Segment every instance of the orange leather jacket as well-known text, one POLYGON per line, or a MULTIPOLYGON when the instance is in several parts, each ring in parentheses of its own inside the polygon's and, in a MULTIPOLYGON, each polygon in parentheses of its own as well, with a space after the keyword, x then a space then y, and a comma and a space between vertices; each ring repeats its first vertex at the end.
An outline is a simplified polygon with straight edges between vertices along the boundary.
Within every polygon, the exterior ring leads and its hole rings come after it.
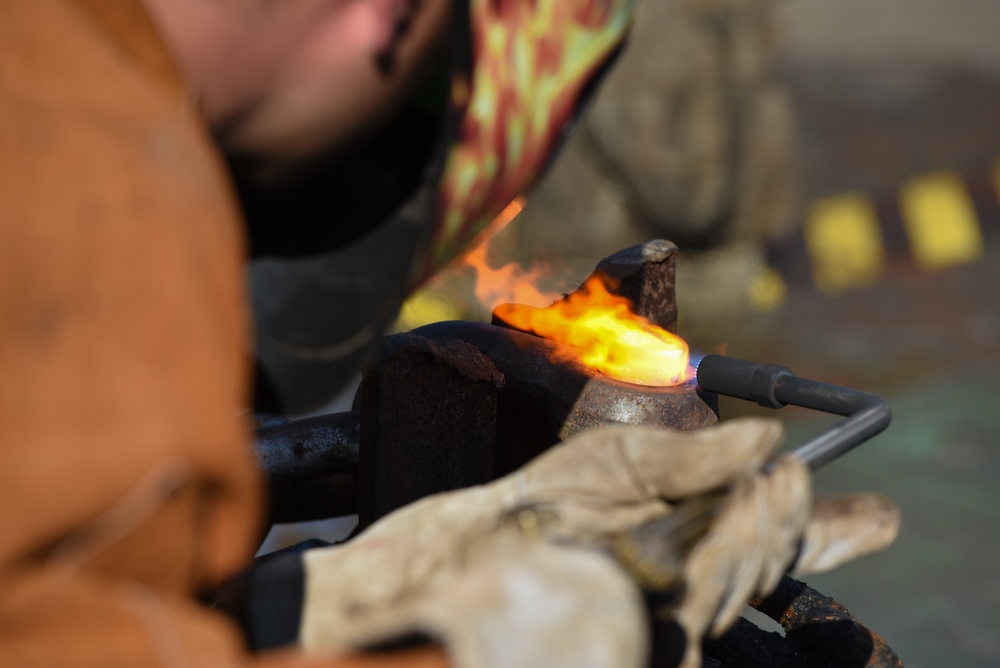
POLYGON ((242 411, 248 400, 250 336, 244 292, 243 237, 240 218, 218 155, 154 27, 135 0, 4 0, 0 5, 0 509, 0 666, 201 666, 219 668, 256 663, 271 665, 444 665, 440 651, 422 651, 385 659, 353 657, 307 659, 292 651, 265 657, 248 655, 236 627, 224 616, 198 605, 196 595, 246 564, 259 538, 262 486, 251 461, 242 411))

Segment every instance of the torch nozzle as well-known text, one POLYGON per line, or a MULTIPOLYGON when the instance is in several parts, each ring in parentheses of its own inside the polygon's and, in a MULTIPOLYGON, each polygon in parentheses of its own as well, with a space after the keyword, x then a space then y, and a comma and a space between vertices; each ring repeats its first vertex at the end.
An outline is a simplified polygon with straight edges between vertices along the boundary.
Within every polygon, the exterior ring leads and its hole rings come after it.
MULTIPOLYGON (((891 412, 887 402, 872 394, 798 377, 785 367, 771 364, 761 364, 718 355, 692 356, 691 366, 695 368, 698 385, 706 391, 748 400, 773 409, 793 405, 843 416, 847 418, 791 451, 813 470, 835 459, 884 430, 891 422, 891 412)), ((683 586, 681 571, 682 558, 708 530, 721 502, 722 495, 711 494, 683 502, 671 515, 623 534, 615 543, 614 552, 643 588, 659 594, 670 594, 667 599, 675 602, 678 588, 683 586)))
POLYGON ((697 382, 703 390, 752 401, 766 407, 775 408, 792 405, 843 416, 848 418, 796 448, 793 452, 814 470, 835 459, 884 430, 892 420, 890 406, 882 399, 869 393, 795 376, 787 367, 770 364, 761 364, 718 355, 705 355, 697 366, 697 382))

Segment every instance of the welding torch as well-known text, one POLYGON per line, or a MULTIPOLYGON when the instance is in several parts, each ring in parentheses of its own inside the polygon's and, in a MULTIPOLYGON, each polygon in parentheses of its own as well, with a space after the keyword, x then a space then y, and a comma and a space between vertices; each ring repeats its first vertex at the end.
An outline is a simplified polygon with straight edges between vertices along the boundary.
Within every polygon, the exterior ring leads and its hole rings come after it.
MULTIPOLYGON (((888 403, 875 395, 796 376, 787 367, 771 364, 761 364, 719 355, 707 355, 693 361, 697 384, 705 391, 755 402, 762 406, 775 409, 791 405, 843 416, 847 418, 790 451, 813 471, 835 459, 884 430, 892 420, 888 403)), ((681 601, 684 590, 682 571, 683 558, 707 532, 725 497, 724 492, 715 492, 682 502, 671 515, 639 527, 618 537, 613 547, 615 554, 646 592, 657 597, 658 605, 668 610, 681 601)))

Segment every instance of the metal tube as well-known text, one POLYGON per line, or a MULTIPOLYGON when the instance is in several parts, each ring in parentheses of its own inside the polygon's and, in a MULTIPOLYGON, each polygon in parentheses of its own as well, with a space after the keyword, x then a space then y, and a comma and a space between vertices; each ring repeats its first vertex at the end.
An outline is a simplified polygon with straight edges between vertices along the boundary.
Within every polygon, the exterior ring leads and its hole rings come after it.
POLYGON ((891 422, 891 410, 885 401, 872 394, 795 376, 787 368, 775 365, 765 365, 717 355, 707 355, 699 361, 697 368, 698 385, 708 391, 753 401, 763 406, 774 408, 792 405, 843 416, 848 418, 796 448, 792 453, 801 459, 814 470, 835 459, 884 430, 891 422))
MULTIPOLYGON (((795 376, 786 367, 762 364, 716 355, 707 355, 697 362, 697 382, 706 391, 756 402, 762 406, 774 408, 793 405, 843 416, 847 418, 794 449, 791 454, 801 459, 813 470, 833 460, 882 431, 890 424, 891 412, 887 403, 875 395, 795 376)), ((638 583, 649 591, 664 595, 673 604, 679 601, 678 588, 683 586, 680 569, 682 558, 707 531, 725 495, 713 493, 680 504, 671 515, 623 534, 614 545, 614 553, 632 573, 638 583)))
POLYGON ((257 429, 254 449, 261 468, 267 475, 272 484, 281 484, 341 474, 353 474, 357 470, 360 436, 360 415, 354 411, 320 416, 257 429))

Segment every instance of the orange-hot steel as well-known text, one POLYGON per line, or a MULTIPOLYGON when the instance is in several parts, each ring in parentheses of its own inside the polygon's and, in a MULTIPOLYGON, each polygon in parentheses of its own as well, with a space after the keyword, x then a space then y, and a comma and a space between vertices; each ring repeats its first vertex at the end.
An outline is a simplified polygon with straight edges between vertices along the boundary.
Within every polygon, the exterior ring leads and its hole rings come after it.
POLYGON ((540 291, 536 286, 542 274, 537 270, 526 271, 516 264, 509 264, 495 270, 486 260, 488 241, 520 212, 523 203, 518 199, 502 213, 487 232, 487 239, 465 256, 464 263, 477 271, 476 296, 485 307, 495 307, 496 316, 511 326, 561 344, 560 355, 567 355, 615 379, 643 385, 663 386, 681 384, 695 375, 689 364, 689 348, 684 340, 633 313, 631 301, 612 293, 598 275, 592 276, 580 288, 564 298, 540 291), (537 307, 555 299, 554 303, 544 308, 537 307))
POLYGON ((632 312, 629 300, 611 293, 599 276, 592 276, 575 292, 545 308, 537 308, 520 304, 505 304, 497 307, 496 316, 516 328, 562 344, 562 350, 573 350, 577 359, 611 377, 636 384, 662 386, 679 384, 693 377, 694 372, 689 365, 689 348, 684 340, 632 312))

